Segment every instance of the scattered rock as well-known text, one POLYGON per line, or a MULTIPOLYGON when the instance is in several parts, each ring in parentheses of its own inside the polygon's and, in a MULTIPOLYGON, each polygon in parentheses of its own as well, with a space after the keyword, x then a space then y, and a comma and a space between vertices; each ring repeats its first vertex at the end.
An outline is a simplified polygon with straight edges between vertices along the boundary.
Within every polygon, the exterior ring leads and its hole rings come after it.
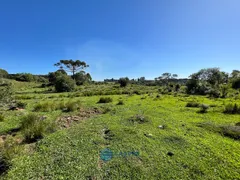
POLYGON ((167 154, 169 156, 173 156, 174 154, 174 153, 169 151, 167 154))
POLYGON ((71 115, 61 116, 63 117, 58 118, 57 122, 60 126, 61 127, 63 128, 67 128, 71 127, 72 123, 77 122, 79 122, 88 118, 89 118, 94 115, 102 113, 96 108, 91 108, 93 109, 80 109, 78 114, 76 115, 71 115))

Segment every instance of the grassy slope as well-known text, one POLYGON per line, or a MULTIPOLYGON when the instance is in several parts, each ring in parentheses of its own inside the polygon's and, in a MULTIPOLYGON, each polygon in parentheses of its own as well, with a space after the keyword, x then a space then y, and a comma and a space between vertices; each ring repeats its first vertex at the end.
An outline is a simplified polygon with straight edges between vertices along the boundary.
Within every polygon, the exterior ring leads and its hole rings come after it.
MULTIPOLYGON (((210 108, 208 114, 202 114, 196 113, 197 109, 193 108, 185 108, 185 104, 193 97, 175 97, 166 95, 156 100, 155 97, 148 97, 144 99, 137 95, 131 96, 122 95, 120 96, 110 96, 114 98, 114 103, 102 105, 96 104, 100 96, 73 98, 79 99, 87 106, 109 106, 115 109, 108 113, 96 116, 77 125, 69 129, 63 130, 50 135, 38 142, 35 153, 32 155, 18 157, 13 160, 13 165, 8 174, 7 179, 85 179, 89 178, 104 179, 239 179, 240 175, 240 142, 209 131, 197 126, 198 122, 212 122, 216 124, 233 124, 239 121, 239 115, 225 115, 221 113, 223 103, 231 100, 211 100, 201 97, 195 97, 199 102, 209 104, 215 104, 221 107, 210 108), (99 158, 99 151, 108 147, 114 152, 123 152, 136 150, 140 152, 140 157, 113 158, 110 162, 102 162, 99 158), (142 113, 152 121, 144 124, 131 124, 127 121, 131 116, 142 113), (104 140, 102 130, 107 127, 115 135, 112 140, 104 140), (116 105, 119 97, 123 97, 124 105, 120 106, 116 105), (158 125, 167 125, 167 129, 157 129, 158 125), (168 151, 174 152, 174 156, 171 157, 167 155, 168 151), (146 137, 143 133, 151 133, 153 137, 146 137)), ((18 123, 18 119, 14 114, 10 114, 6 122, 0 122, 1 125, 11 121, 11 117, 15 117, 14 122, 18 123)), ((35 100, 25 100, 29 103, 28 110, 31 110, 35 100)), ((46 115, 53 117, 61 114, 58 112, 51 112, 46 115)), ((3 127, 0 131, 5 132, 3 127)))

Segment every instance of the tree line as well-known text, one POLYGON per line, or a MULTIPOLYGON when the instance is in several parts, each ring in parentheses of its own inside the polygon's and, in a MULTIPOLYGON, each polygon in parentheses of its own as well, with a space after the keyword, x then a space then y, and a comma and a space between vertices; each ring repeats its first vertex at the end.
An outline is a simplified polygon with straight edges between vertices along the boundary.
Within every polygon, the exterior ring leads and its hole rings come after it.
MULTIPOLYGON (((138 84, 152 86, 162 86, 169 91, 172 91, 173 89, 178 90, 182 87, 186 93, 191 94, 195 94, 204 95, 209 94, 216 97, 220 96, 225 97, 229 88, 240 89, 240 70, 233 70, 230 74, 220 70, 219 68, 208 68, 206 69, 202 69, 195 73, 191 74, 188 78, 184 79, 179 79, 177 74, 172 74, 168 72, 162 74, 161 76, 157 77, 153 80, 146 80, 144 76, 136 79, 129 79, 128 77, 124 77, 119 79, 104 79, 104 82, 112 82, 119 83, 121 87, 125 87, 128 83, 134 84, 138 84)), ((32 82, 33 81, 37 82, 41 82, 43 87, 50 86, 54 86, 58 92, 71 91, 73 90, 75 85, 81 85, 93 82, 90 74, 85 72, 85 69, 89 67, 87 63, 83 61, 69 59, 71 60, 61 60, 53 65, 59 68, 56 72, 51 72, 47 75, 33 75, 29 73, 25 73, 9 74, 6 70, 0 69, 0 77, 5 78, 14 79, 18 81, 32 82)))

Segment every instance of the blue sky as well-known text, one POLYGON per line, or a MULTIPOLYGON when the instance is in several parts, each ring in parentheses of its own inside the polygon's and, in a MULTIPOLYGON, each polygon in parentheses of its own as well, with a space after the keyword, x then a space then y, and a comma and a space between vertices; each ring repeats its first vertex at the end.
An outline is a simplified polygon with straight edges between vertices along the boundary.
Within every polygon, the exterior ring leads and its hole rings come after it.
POLYGON ((52 65, 62 59, 78 59, 86 61, 90 66, 87 71, 91 73, 94 80, 102 80, 106 78, 114 78, 125 77, 134 78, 145 76, 148 80, 159 76, 165 72, 175 73, 182 77, 186 77, 202 68, 213 67, 218 67, 227 72, 240 67, 240 0, 234 0, 83 0, 0 0, 0 68, 6 69, 9 73, 28 72, 35 74, 46 74, 51 71, 58 70, 52 65))

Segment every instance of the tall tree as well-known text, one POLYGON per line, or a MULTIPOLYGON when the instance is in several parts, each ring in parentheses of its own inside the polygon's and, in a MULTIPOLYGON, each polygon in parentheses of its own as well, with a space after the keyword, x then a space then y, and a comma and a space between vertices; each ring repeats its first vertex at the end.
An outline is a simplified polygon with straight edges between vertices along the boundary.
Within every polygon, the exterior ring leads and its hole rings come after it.
POLYGON ((75 61, 71 59, 69 60, 60 60, 58 63, 54 64, 56 66, 60 68, 61 69, 63 69, 68 72, 71 72, 74 78, 75 73, 79 72, 80 71, 81 71, 87 67, 88 67, 90 66, 86 64, 86 62, 78 60, 75 60, 75 61))

